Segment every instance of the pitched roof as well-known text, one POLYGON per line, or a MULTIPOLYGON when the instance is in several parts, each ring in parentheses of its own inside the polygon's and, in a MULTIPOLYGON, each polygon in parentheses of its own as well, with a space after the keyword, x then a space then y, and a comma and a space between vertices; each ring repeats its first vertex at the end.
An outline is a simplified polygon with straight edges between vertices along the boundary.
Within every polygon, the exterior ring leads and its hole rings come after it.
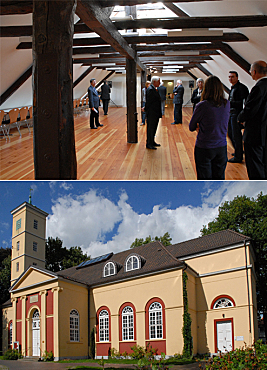
POLYGON ((76 266, 56 273, 66 279, 83 283, 89 286, 92 286, 119 281, 129 278, 136 278, 147 274, 156 273, 173 268, 181 268, 186 265, 179 258, 192 255, 223 248, 228 246, 235 245, 242 243, 250 238, 231 230, 225 230, 219 232, 166 247, 157 241, 147 244, 112 255, 105 261, 80 268, 76 266), (124 268, 125 262, 129 256, 135 254, 141 258, 141 268, 137 270, 128 271, 124 268), (102 276, 104 267, 107 262, 113 262, 117 267, 117 274, 107 277, 102 276))
POLYGON ((136 278, 136 277, 173 268, 180 268, 184 266, 184 263, 175 258, 160 242, 156 241, 154 242, 121 252, 113 255, 106 261, 94 264, 79 268, 74 267, 58 272, 57 274, 64 278, 84 283, 90 286, 95 285, 116 282, 114 281, 123 280, 129 278, 136 278), (141 260, 141 268, 139 269, 126 272, 124 267, 126 259, 132 255, 137 255, 141 260), (117 274, 107 277, 103 277, 103 271, 104 267, 107 262, 114 262, 117 267, 117 274))
POLYGON ((229 229, 200 237, 176 244, 167 247, 170 252, 177 258, 183 258, 197 254, 218 249, 242 243, 246 241, 250 240, 250 238, 246 236, 229 229))

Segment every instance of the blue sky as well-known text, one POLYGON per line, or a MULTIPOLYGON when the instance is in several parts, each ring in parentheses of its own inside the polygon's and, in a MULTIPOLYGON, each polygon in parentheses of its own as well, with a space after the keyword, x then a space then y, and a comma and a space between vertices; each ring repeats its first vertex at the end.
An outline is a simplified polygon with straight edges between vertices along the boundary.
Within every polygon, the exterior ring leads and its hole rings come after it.
POLYGON ((111 251, 115 253, 129 248, 136 237, 157 236, 163 235, 167 230, 175 243, 200 236, 200 229, 218 215, 218 208, 221 203, 232 199, 238 195, 246 195, 255 198, 260 191, 267 195, 267 182, 235 181, 231 182, 174 181, 143 182, 121 181, 91 181, 1 181, 0 186, 0 246, 4 247, 11 246, 11 224, 12 218, 10 211, 29 199, 29 189, 32 188, 32 203, 49 214, 47 221, 47 236, 62 238, 64 246, 69 247, 76 245, 80 246, 92 257, 111 251))

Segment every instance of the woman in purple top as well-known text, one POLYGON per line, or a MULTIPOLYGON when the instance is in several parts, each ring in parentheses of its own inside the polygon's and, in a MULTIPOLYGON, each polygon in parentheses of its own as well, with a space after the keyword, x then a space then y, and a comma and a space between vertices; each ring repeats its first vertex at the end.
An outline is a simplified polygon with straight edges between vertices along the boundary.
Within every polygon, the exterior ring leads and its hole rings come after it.
POLYGON ((197 174, 197 179, 202 180, 212 179, 215 180, 225 180, 225 170, 227 162, 227 143, 226 139, 230 109, 230 102, 224 98, 224 91, 223 86, 219 78, 215 76, 210 76, 205 82, 200 102, 196 106, 191 119, 189 126, 190 131, 197 131, 198 133, 195 145, 195 159, 197 174))

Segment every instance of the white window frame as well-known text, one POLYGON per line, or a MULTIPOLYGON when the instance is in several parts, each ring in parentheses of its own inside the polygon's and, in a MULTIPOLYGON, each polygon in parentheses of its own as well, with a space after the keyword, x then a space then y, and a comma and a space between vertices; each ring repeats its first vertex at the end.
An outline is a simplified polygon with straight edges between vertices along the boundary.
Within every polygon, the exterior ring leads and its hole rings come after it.
POLYGON ((20 241, 17 241, 17 251, 21 250, 20 249, 20 241))
POLYGON ((126 272, 134 270, 140 269, 140 264, 141 266, 140 260, 137 255, 133 255, 128 257, 125 264, 126 268, 126 272), (136 263, 137 261, 137 265, 136 263))
POLYGON ((99 313, 99 342, 109 342, 109 315, 108 311, 104 309, 99 313))
POLYGON ((234 307, 234 304, 232 300, 226 297, 222 297, 218 299, 217 299, 213 306, 213 309, 217 309, 228 308, 234 307))
POLYGON ((9 336, 8 341, 9 339, 9 345, 12 346, 13 334, 13 322, 11 321, 9 325, 9 336))
POLYGON ((154 302, 150 305, 149 310, 149 338, 152 339, 163 339, 163 314, 162 305, 158 302, 154 302))
POLYGON ((104 271, 103 276, 106 277, 111 276, 116 274, 116 267, 114 263, 112 262, 108 262, 104 267, 104 271), (112 269, 113 266, 113 272, 111 271, 112 269))
POLYGON ((72 309, 69 316, 70 318, 70 342, 78 342, 80 341, 80 337, 79 332, 80 332, 79 321, 79 314, 77 310, 76 309, 72 309))
POLYGON ((130 341, 134 340, 134 312, 132 307, 130 306, 126 306, 122 311, 122 340, 125 341, 130 341))

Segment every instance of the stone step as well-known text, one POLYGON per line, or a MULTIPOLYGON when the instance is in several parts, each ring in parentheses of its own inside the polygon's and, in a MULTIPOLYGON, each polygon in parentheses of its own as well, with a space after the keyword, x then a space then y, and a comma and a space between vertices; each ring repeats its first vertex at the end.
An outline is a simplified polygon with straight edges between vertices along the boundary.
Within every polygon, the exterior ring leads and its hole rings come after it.
POLYGON ((30 357, 25 357, 21 359, 18 359, 18 361, 29 362, 38 362, 40 358, 41 357, 35 356, 28 356, 30 357))

